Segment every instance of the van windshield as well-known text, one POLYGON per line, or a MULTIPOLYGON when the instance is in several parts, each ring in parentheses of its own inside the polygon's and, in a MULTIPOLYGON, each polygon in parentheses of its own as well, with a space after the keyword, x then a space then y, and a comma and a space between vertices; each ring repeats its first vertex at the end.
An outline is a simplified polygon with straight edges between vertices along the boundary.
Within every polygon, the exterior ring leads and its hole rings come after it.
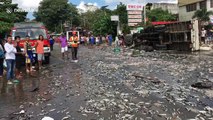
POLYGON ((12 35, 13 37, 18 36, 20 36, 22 41, 24 38, 25 40, 26 36, 30 36, 31 41, 32 40, 34 40, 38 39, 39 35, 43 35, 44 39, 47 39, 46 30, 42 28, 18 28, 15 30, 13 30, 13 34, 12 35))

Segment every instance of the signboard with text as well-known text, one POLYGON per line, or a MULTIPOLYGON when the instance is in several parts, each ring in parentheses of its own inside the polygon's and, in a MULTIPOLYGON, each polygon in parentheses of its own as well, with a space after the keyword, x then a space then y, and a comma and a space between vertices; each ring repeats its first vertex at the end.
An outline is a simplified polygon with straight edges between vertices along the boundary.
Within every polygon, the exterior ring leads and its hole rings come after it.
POLYGON ((115 15, 111 16, 111 21, 119 21, 119 16, 115 15))
POLYGON ((128 15, 128 18, 131 19, 131 18, 136 19, 134 18, 141 19, 142 17, 142 15, 128 15))
POLYGON ((143 5, 139 4, 127 4, 127 8, 128 12, 130 10, 141 10, 142 12, 143 8, 143 5))
POLYGON ((143 5, 139 4, 127 4, 127 7, 126 7, 128 15, 128 26, 135 26, 140 23, 143 22, 142 19, 142 17, 143 5))
POLYGON ((142 11, 134 10, 130 10, 132 11, 128 11, 128 15, 141 15, 142 13, 142 11))
POLYGON ((142 19, 128 19, 128 22, 131 23, 141 23, 142 21, 142 19))
POLYGON ((128 23, 128 26, 135 26, 139 23, 128 23))

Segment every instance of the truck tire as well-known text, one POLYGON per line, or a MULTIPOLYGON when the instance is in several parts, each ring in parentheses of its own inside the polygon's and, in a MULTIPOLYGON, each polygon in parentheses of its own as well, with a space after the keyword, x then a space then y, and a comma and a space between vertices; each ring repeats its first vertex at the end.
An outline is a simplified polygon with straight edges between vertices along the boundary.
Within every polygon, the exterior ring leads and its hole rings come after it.
POLYGON ((50 56, 45 56, 45 63, 48 64, 50 63, 50 56))
POLYGON ((124 44, 127 46, 131 46, 133 43, 133 39, 131 34, 127 35, 124 37, 124 44))
POLYGON ((133 41, 136 47, 141 46, 142 42, 142 41, 139 37, 140 34, 139 33, 135 33, 134 35, 133 33, 133 41))

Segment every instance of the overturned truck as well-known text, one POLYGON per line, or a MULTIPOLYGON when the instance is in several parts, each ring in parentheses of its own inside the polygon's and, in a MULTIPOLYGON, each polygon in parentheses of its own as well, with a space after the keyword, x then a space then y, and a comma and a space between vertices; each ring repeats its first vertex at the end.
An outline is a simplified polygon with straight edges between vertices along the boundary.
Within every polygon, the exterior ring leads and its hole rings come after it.
POLYGON ((194 51, 199 50, 199 22, 196 20, 191 20, 193 21, 179 22, 173 22, 173 23, 153 25, 146 28, 139 33, 136 33, 132 35, 128 35, 125 37, 125 41, 126 45, 130 45, 134 44, 135 47, 142 47, 149 51, 150 49, 150 47, 157 50, 162 49, 172 50, 185 51, 194 51))

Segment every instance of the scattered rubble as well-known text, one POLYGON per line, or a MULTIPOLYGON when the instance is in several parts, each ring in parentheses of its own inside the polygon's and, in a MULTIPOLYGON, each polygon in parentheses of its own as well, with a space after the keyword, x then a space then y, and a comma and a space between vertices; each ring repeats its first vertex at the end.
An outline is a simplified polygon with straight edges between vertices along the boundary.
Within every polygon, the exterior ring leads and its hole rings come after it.
POLYGON ((121 49, 120 53, 114 53, 113 48, 103 46, 89 49, 86 47, 81 47, 79 52, 80 58, 79 63, 72 63, 67 61, 60 65, 51 65, 52 70, 49 74, 47 69, 43 74, 51 81, 48 85, 48 90, 42 91, 42 87, 39 87, 38 94, 36 94, 37 101, 33 102, 27 102, 19 107, 21 111, 18 116, 24 114, 33 119, 33 117, 44 118, 47 116, 52 116, 48 119, 59 119, 63 120, 78 119, 96 119, 100 120, 109 119, 124 120, 122 119, 135 120, 150 120, 154 119, 161 120, 175 120, 188 119, 203 120, 212 119, 213 113, 212 97, 208 96, 212 87, 212 62, 210 58, 207 62, 206 60, 207 56, 205 58, 199 57, 195 54, 177 54, 172 52, 156 51, 152 52, 136 51, 125 48, 125 52, 121 49), (48 99, 47 96, 52 96, 52 99, 48 99), (58 71, 57 67, 61 67, 58 71), (26 108, 26 106, 30 106, 30 108, 26 108))

